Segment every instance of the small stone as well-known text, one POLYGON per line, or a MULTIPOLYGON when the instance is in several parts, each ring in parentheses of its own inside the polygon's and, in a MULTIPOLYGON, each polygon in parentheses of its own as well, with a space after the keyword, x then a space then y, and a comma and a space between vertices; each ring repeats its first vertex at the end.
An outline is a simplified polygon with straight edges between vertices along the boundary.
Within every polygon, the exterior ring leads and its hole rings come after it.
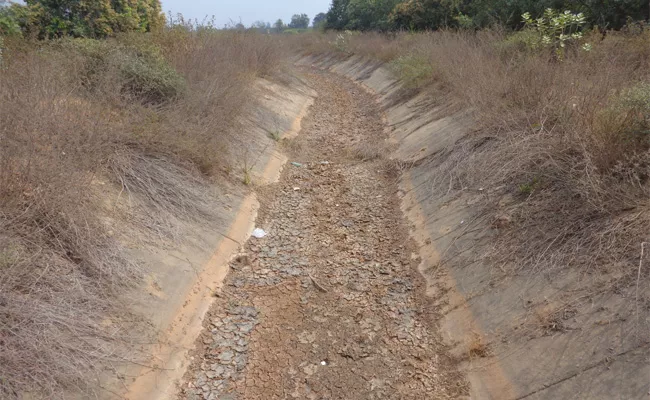
POLYGON ((222 364, 225 363, 229 363, 232 359, 234 356, 234 352, 230 350, 227 350, 220 354, 218 358, 221 362, 222 364))
POLYGON ((302 275, 302 271, 298 268, 294 267, 289 267, 281 270, 281 272, 291 276, 298 276, 302 275))
POLYGON ((245 282, 244 279, 240 278, 235 278, 230 284, 230 285, 235 287, 238 288, 245 286, 245 282))
POLYGON ((237 370, 237 371, 241 371, 245 368, 247 361, 246 355, 240 354, 235 357, 235 363, 237 370))
POLYGON ((235 315, 240 315, 248 317, 255 317, 258 315, 258 311, 253 307, 249 306, 236 306, 238 307, 233 307, 229 312, 230 314, 235 315))
POLYGON ((217 376, 221 376, 223 375, 225 371, 224 367, 219 364, 215 364, 212 364, 211 368, 217 376))
POLYGON ((254 329, 255 324, 251 322, 244 322, 246 323, 242 323, 238 324, 239 331, 244 333, 248 333, 254 329))

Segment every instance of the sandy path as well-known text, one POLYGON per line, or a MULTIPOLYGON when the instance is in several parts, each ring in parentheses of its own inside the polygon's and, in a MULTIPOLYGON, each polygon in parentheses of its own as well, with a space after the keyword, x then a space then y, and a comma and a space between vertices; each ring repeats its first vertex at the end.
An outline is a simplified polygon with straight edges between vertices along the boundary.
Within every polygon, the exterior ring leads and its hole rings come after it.
POLYGON ((264 189, 258 225, 270 233, 264 239, 252 239, 246 244, 243 256, 233 264, 222 293, 206 319, 205 331, 197 345, 193 366, 183 385, 181 399, 455 399, 466 393, 466 386, 456 371, 454 363, 446 356, 435 326, 436 312, 426 301, 422 280, 417 271, 418 259, 401 212, 397 195, 397 175, 385 157, 389 151, 383 144, 386 137, 380 111, 372 96, 353 83, 337 76, 312 70, 306 74, 319 95, 305 120, 299 137, 286 144, 286 151, 297 165, 287 164, 279 183, 264 189))

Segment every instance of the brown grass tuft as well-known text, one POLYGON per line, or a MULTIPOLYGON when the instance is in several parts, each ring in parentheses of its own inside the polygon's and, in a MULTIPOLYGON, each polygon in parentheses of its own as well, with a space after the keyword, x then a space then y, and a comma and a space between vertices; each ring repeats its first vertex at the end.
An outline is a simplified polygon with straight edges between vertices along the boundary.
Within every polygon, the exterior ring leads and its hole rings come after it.
POLYGON ((470 339, 467 345, 468 357, 469 361, 476 358, 484 358, 490 356, 490 351, 489 346, 484 340, 480 334, 474 333, 471 340, 470 339))

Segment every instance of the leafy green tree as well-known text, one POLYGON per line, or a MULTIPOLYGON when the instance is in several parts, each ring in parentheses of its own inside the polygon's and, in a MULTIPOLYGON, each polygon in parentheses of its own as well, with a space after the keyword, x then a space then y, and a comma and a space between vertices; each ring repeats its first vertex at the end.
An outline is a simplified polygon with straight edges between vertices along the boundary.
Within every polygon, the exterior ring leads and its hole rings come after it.
POLYGON ((475 22, 480 26, 486 26, 494 24, 498 24, 512 28, 520 28, 524 25, 520 15, 529 12, 534 18, 543 15, 545 10, 549 8, 559 10, 570 10, 583 13, 589 25, 597 25, 603 28, 618 29, 624 26, 629 18, 633 20, 642 20, 647 18, 650 11, 649 2, 642 0, 466 0, 462 11, 472 16, 475 22))
POLYGON ((308 28, 310 21, 310 19, 307 14, 295 14, 294 16, 293 14, 291 21, 289 25, 289 28, 296 29, 304 29, 308 28))
POLYGON ((350 0, 332 0, 330 8, 327 14, 326 23, 326 29, 342 30, 347 29, 349 19, 347 10, 350 0))
POLYGON ((284 23, 282 19, 278 19, 274 24, 273 27, 275 31, 279 33, 285 30, 286 29, 286 25, 284 23))
POLYGON ((642 20, 648 18, 650 11, 650 2, 643 0, 572 0, 565 2, 567 3, 563 9, 570 9, 576 11, 583 12, 587 17, 590 23, 605 28, 619 29, 627 23, 628 19, 637 20, 642 20))
POLYGON ((315 28, 319 28, 325 24, 327 19, 327 14, 325 13, 319 13, 313 18, 312 23, 313 27, 315 28))
POLYGON ((8 4, 5 2, 0 2, 0 36, 17 36, 22 35, 21 22, 27 18, 27 8, 18 4, 8 4))
POLYGON ((391 14, 391 19, 394 28, 399 29, 417 30, 436 29, 446 26, 453 22, 452 11, 448 5, 438 0, 408 0, 397 5, 393 10, 391 14))
POLYGON ((365 31, 370 30, 386 31, 392 29, 392 23, 390 19, 390 13, 401 0, 350 0, 347 10, 349 20, 346 29, 365 31))
POLYGON ((542 16, 546 9, 568 10, 585 15, 585 25, 611 29, 618 29, 624 26, 629 19, 638 21, 648 18, 650 14, 650 1, 644 0, 332 0, 326 19, 326 29, 372 30, 407 29, 421 30, 452 26, 471 29, 495 25, 504 26, 513 29, 522 29, 524 25, 521 15, 528 12, 534 18, 542 16))
POLYGON ((165 21, 159 0, 25 0, 31 16, 32 26, 25 28, 37 30, 39 37, 59 37, 66 36, 102 38, 121 32, 139 31, 144 32, 154 30, 163 26, 165 21))

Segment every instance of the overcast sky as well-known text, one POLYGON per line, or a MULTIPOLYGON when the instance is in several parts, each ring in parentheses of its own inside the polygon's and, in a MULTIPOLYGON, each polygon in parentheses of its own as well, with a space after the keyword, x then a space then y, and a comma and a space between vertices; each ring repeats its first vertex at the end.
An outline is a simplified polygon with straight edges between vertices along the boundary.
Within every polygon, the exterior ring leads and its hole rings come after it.
POLYGON ((187 18, 203 20, 206 16, 210 17, 214 15, 217 25, 220 27, 232 20, 238 23, 240 19, 247 26, 258 20, 263 20, 272 24, 280 17, 285 23, 289 22, 293 14, 306 13, 311 19, 320 12, 327 12, 331 1, 327 0, 161 0, 164 12, 181 13, 187 18))

